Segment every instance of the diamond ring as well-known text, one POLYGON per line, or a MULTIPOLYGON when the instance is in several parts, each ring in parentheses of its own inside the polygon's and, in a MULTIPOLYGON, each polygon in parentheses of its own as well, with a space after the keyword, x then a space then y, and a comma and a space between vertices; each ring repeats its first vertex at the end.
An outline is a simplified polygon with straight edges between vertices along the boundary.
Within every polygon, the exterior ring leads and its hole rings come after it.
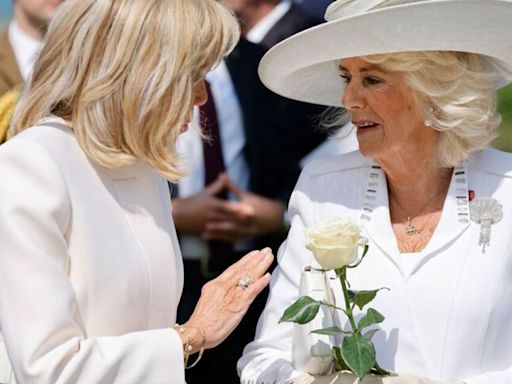
POLYGON ((243 289, 245 289, 249 287, 253 282, 252 278, 250 276, 244 275, 238 280, 237 285, 239 287, 243 289))

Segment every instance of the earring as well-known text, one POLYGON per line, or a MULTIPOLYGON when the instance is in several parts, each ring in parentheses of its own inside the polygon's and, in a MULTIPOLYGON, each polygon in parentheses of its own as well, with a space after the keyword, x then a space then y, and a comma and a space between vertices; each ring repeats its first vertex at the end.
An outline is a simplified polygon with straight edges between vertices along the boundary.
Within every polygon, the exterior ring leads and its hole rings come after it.
MULTIPOLYGON (((435 112, 434 106, 433 105, 429 105, 427 109, 428 112, 427 113, 428 115, 433 116, 435 112)), ((433 123, 432 119, 428 118, 424 120, 424 125, 428 127, 430 127, 434 124, 433 123)))

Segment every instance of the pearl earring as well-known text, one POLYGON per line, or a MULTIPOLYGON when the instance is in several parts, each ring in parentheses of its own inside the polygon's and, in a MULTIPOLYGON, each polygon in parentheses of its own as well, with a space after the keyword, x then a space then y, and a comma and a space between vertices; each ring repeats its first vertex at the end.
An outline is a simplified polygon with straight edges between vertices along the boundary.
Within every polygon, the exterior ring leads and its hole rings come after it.
POLYGON ((428 127, 431 127, 433 123, 432 120, 428 119, 424 120, 424 125, 428 127))

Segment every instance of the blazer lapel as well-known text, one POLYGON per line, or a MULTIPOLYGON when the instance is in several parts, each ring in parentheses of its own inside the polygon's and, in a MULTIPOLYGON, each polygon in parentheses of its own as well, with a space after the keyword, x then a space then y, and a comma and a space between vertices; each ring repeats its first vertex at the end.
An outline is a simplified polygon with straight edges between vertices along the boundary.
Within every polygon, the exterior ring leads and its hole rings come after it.
POLYGON ((367 181, 364 185, 361 212, 361 220, 363 228, 370 239, 389 259, 398 269, 401 269, 396 257, 399 253, 398 245, 391 224, 389 210, 387 184, 385 174, 379 165, 374 164, 368 170, 367 181))
MULTIPOLYGON (((368 180, 363 191, 363 205, 361 209, 361 220, 368 236, 373 242, 390 260, 403 273, 398 256, 400 252, 390 219, 387 186, 385 174, 378 165, 374 165, 369 171, 368 180)), ((470 226, 469 213, 469 203, 466 168, 462 166, 454 169, 452 178, 439 223, 426 247, 420 252, 422 256, 418 261, 416 266, 412 269, 411 274, 430 258, 439 253, 445 246, 459 237, 470 226)))
POLYGON ((449 189, 443 208, 442 214, 440 220, 430 241, 422 252, 425 257, 436 253, 448 244, 457 238, 470 226, 469 207, 469 196, 466 166, 461 166, 454 169, 449 189))
POLYGON ((0 35, 0 95, 6 91, 10 88, 22 83, 23 79, 19 70, 14 53, 9 41, 8 36, 7 30, 4 30, 0 35))
POLYGON ((267 33, 261 42, 262 45, 268 48, 272 47, 281 41, 294 34, 314 25, 313 21, 308 19, 298 5, 292 4, 291 8, 282 17, 267 33))

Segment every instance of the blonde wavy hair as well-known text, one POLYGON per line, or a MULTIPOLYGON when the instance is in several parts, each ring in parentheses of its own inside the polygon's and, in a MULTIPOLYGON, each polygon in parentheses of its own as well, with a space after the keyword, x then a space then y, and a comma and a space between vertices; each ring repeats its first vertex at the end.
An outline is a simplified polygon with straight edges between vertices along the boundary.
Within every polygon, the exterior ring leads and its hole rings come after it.
POLYGON ((190 113, 194 100, 194 88, 204 77, 205 73, 233 49, 239 38, 239 26, 231 12, 213 0, 67 0, 59 8, 50 25, 45 42, 34 68, 32 79, 18 105, 13 120, 12 133, 17 133, 35 124, 41 119, 53 114, 69 121, 80 146, 91 159, 108 168, 120 167, 140 159, 159 171, 162 175, 175 182, 181 175, 175 142, 190 113))

